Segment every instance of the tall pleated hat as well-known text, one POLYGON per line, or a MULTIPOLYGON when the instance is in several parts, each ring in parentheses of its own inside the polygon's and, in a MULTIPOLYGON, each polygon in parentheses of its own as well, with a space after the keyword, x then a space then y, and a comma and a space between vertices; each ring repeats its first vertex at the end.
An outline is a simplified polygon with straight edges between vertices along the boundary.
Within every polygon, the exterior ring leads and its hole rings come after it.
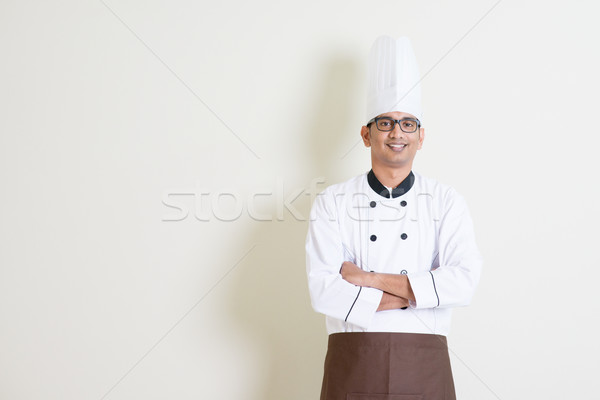
POLYGON ((367 117, 367 121, 381 114, 394 111, 406 112, 413 115, 422 122, 423 114, 421 100, 420 76, 417 61, 411 43, 407 37, 402 37, 395 39, 389 36, 380 36, 373 42, 368 63, 367 117))

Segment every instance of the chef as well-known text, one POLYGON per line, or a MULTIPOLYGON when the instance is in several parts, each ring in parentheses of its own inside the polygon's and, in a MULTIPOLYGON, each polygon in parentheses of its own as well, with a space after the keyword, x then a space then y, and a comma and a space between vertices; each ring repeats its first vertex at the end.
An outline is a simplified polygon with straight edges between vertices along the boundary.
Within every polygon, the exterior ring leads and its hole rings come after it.
POLYGON ((469 304, 480 278, 482 259, 476 243, 472 221, 465 199, 453 188, 412 170, 413 161, 425 138, 417 62, 408 39, 383 36, 376 40, 370 52, 368 73, 367 116, 360 132, 364 145, 371 150, 371 170, 344 182, 329 186, 317 196, 312 206, 306 243, 307 274, 312 307, 325 316, 329 336, 320 400, 417 400, 456 399, 446 337, 450 328, 452 308, 469 304))

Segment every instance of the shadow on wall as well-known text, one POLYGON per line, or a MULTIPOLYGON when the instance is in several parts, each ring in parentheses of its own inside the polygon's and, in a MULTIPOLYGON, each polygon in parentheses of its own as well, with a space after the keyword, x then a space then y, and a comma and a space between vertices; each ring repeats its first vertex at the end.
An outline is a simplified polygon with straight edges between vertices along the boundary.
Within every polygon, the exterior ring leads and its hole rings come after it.
MULTIPOLYGON (((257 246, 234 277, 233 290, 227 310, 245 337, 255 343, 266 362, 265 380, 257 385, 257 393, 250 393, 247 399, 264 400, 300 400, 315 399, 319 397, 327 339, 324 317, 314 312, 310 304, 305 267, 305 241, 311 204, 309 196, 302 196, 293 204, 306 221, 299 221, 288 212, 284 212, 283 221, 264 221, 256 223, 257 228, 240 247, 249 249, 253 244, 257 246)), ((358 140, 360 127, 348 125, 348 112, 357 77, 357 60, 339 57, 329 60, 322 68, 323 74, 322 81, 314 83, 321 94, 320 98, 315 99, 315 114, 304 116, 305 120, 313 121, 306 137, 305 157, 307 177, 326 177, 326 183, 320 186, 318 191, 335 182, 336 166, 339 162, 339 143, 347 142, 348 135, 354 134, 358 140)))

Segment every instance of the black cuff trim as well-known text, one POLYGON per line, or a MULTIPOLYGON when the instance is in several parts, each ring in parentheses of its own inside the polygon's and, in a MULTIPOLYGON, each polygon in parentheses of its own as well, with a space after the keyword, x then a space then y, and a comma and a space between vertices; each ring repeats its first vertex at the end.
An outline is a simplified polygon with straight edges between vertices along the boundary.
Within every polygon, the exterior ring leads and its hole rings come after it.
POLYGON ((347 320, 361 292, 362 288, 362 287, 363 286, 359 287, 359 290, 357 295, 349 310, 347 315, 344 321, 347 322, 347 320))

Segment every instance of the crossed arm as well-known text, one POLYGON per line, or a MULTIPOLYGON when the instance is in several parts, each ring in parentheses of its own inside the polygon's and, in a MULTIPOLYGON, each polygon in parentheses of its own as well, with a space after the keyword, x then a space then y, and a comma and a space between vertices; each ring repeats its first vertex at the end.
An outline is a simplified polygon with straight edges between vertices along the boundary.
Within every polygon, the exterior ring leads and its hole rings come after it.
POLYGON ((347 261, 342 264, 340 272, 343 279, 357 286, 368 287, 379 289, 384 292, 377 311, 396 309, 409 306, 409 300, 416 300, 407 276, 399 274, 393 274, 370 272, 364 271, 352 262, 347 261))

